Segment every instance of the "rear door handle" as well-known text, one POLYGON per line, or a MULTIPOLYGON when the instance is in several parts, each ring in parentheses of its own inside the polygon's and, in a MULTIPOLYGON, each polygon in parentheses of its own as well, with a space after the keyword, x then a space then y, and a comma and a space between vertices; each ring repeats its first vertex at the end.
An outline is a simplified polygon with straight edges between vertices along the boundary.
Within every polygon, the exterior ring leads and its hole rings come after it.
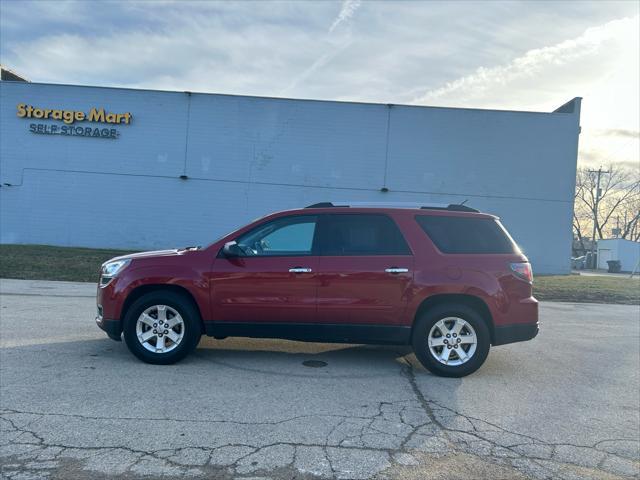
POLYGON ((409 271, 408 268, 395 267, 385 268, 385 272, 394 274, 401 273, 406 273, 409 271))
POLYGON ((293 267, 295 268, 290 268, 289 271, 291 273, 308 273, 312 272, 312 269, 307 267, 293 267))

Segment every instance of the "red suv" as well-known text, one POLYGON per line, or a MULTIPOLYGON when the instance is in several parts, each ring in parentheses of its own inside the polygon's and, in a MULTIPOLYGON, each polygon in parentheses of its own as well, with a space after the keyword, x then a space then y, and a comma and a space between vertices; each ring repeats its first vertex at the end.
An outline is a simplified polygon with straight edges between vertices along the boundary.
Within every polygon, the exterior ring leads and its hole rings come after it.
POLYGON ((427 207, 340 205, 321 203, 302 209, 273 213, 229 234, 208 246, 140 253, 115 258, 102 265, 97 294, 97 324, 115 341, 123 335, 131 352, 146 363, 171 364, 187 356, 197 345, 202 333, 221 339, 230 336, 292 339, 305 341, 411 345, 419 361, 434 374, 456 377, 467 375, 478 369, 486 359, 490 346, 532 339, 538 332, 538 303, 532 296, 532 273, 530 264, 496 217, 459 204, 427 207))

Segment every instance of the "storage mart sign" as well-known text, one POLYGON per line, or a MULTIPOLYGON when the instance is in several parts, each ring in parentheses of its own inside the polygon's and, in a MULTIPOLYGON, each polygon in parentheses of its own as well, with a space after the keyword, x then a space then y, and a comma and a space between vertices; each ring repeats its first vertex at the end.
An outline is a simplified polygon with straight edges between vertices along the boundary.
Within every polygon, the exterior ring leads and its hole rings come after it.
POLYGON ((130 112, 122 113, 109 112, 102 108, 91 108, 88 113, 82 111, 70 110, 41 108, 21 103, 17 107, 17 117, 22 118, 34 119, 61 120, 66 125, 61 125, 46 123, 30 123, 29 130, 33 133, 39 134, 60 135, 115 139, 120 135, 118 130, 114 128, 81 127, 72 125, 76 122, 90 122, 112 124, 130 124, 133 116, 130 112))

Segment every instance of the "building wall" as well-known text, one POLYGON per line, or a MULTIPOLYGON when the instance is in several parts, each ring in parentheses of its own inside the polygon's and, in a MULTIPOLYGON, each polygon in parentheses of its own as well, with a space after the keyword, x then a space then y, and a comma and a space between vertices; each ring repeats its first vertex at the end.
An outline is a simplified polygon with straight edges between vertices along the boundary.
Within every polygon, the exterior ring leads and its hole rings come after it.
MULTIPOLYGON (((499 216, 531 260, 537 273, 568 273, 571 250, 571 223, 579 125, 579 98, 553 113, 520 112, 312 101, 26 83, 2 82, 0 89, 0 242, 142 249, 205 244, 252 219, 275 210, 293 208, 321 201, 400 201, 424 203, 457 203, 467 200, 467 204, 499 216), (131 125, 115 125, 121 135, 116 139, 33 134, 28 127, 33 123, 65 125, 61 121, 18 118, 16 106, 21 103, 42 107, 87 111, 92 107, 133 114, 131 125)), ((83 122, 82 127, 114 127, 83 122)))
POLYGON ((620 260, 622 271, 629 272, 633 271, 640 260, 640 242, 636 242, 625 239, 606 239, 597 241, 598 257, 598 267, 604 270, 608 268, 607 260, 620 260))

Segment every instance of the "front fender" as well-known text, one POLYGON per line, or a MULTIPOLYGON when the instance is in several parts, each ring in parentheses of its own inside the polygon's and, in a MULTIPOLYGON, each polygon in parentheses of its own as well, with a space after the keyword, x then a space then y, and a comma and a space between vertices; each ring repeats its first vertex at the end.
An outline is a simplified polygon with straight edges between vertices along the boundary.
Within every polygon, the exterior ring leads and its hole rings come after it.
POLYGON ((141 266, 124 270, 103 292, 103 303, 104 315, 110 318, 122 319, 124 313, 123 309, 131 295, 141 287, 156 287, 160 289, 168 286, 185 290, 194 300, 203 318, 208 317, 209 303, 209 289, 207 280, 200 272, 186 266, 173 266, 169 275, 166 271, 166 267, 141 266))

